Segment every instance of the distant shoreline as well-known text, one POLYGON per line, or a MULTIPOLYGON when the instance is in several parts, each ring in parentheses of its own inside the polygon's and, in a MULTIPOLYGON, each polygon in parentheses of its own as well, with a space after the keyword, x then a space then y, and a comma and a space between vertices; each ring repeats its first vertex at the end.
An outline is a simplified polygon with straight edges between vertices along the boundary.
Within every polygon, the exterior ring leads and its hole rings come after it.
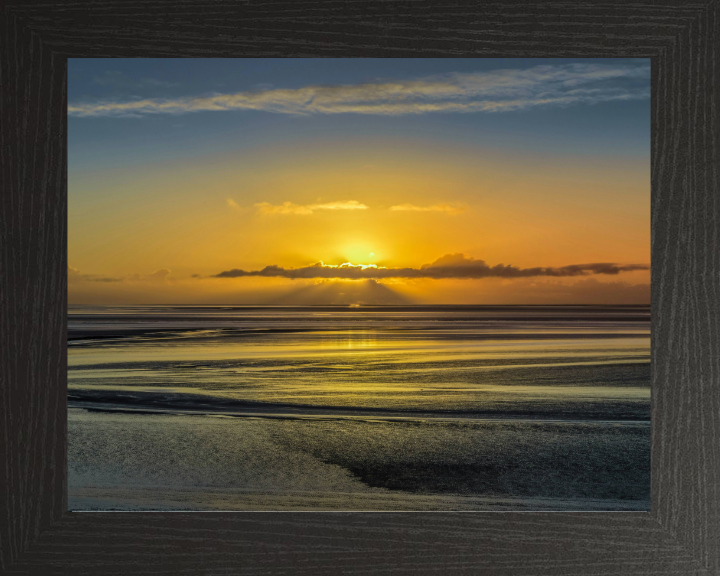
POLYGON ((544 308, 560 309, 564 308, 573 309, 583 308, 594 309, 602 309, 615 308, 624 309, 633 308, 650 309, 651 304, 646 304, 401 304, 350 304, 290 305, 256 304, 109 304, 105 305, 95 304, 68 304, 68 311, 75 309, 117 309, 150 308, 186 310, 195 309, 206 311, 215 309, 220 310, 292 309, 303 311, 308 310, 348 311, 352 312, 376 309, 385 311, 415 309, 422 309, 442 311, 484 309, 493 310, 510 309, 514 310, 525 308, 534 310, 544 308))

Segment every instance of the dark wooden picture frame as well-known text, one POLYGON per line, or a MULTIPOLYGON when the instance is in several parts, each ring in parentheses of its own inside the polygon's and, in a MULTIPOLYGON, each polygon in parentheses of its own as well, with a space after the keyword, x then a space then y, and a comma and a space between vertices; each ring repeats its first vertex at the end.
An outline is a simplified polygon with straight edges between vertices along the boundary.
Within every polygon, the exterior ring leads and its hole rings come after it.
POLYGON ((641 0, 637 2, 431 3, 424 0, 368 3, 340 2, 171 1, 166 0, 32 3, 13 0, 0 8, 0 430, 0 572, 10 574, 524 574, 720 574, 720 196, 720 1, 641 0), (652 63, 652 512, 552 513, 71 513, 67 512, 66 439, 66 321, 67 305, 66 73, 68 57, 650 57, 652 63))

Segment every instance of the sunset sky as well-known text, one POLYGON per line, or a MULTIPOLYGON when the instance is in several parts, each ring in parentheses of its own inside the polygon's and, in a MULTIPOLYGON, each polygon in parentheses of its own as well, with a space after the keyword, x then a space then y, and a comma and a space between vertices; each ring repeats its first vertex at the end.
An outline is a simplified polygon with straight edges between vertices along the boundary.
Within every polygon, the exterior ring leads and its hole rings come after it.
POLYGON ((649 303, 650 261, 650 60, 613 59, 69 59, 68 81, 69 303, 78 304, 460 303, 477 304, 649 303))

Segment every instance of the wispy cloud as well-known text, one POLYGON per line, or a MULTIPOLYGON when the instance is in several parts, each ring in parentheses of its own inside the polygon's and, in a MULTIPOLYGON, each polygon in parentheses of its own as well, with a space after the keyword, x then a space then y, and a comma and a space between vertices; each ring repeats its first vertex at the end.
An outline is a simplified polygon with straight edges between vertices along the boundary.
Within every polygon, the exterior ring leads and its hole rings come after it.
POLYGON ((226 200, 227 205, 231 208, 235 210, 240 210, 241 208, 234 200, 228 197, 226 200))
POLYGON ((307 215, 312 214, 317 211, 354 210, 365 210, 369 207, 353 199, 349 201, 341 201, 303 205, 299 205, 291 202, 285 202, 280 205, 274 205, 264 202, 255 204, 261 214, 286 214, 307 215))
POLYGON ((167 280, 173 280, 170 277, 170 270, 163 268, 157 270, 151 274, 142 274, 136 273, 119 277, 107 277, 100 275, 82 273, 77 269, 68 265, 68 283, 87 282, 114 283, 117 282, 164 282, 167 280))
POLYGON ((390 207, 390 211, 406 211, 429 212, 441 212, 454 215, 464 212, 467 207, 461 204, 448 204, 442 203, 429 206, 419 206, 408 204, 395 205, 390 207))
POLYGON ((591 64, 541 65, 522 70, 510 69, 471 73, 455 73, 412 80, 402 80, 350 85, 317 85, 294 89, 275 88, 195 97, 73 103, 68 106, 68 113, 73 116, 87 117, 100 116, 135 116, 147 114, 180 114, 202 111, 254 110, 287 114, 334 114, 343 113, 393 115, 444 112, 503 112, 544 106, 642 99, 650 97, 650 69, 648 64, 634 62, 627 64, 591 64))
POLYGON ((123 280, 133 282, 164 282, 171 279, 169 275, 170 275, 171 271, 165 268, 162 268, 157 270, 151 274, 146 275, 142 275, 137 273, 124 277, 123 280))
POLYGON ((623 272, 649 269, 649 265, 639 264, 620 265, 613 263, 595 263, 553 267, 518 268, 514 266, 499 264, 491 267, 482 260, 472 258, 459 253, 445 255, 432 263, 424 265, 419 268, 389 268, 372 265, 355 265, 348 263, 337 265, 329 265, 319 262, 302 268, 288 268, 272 265, 256 271, 247 271, 236 269, 224 271, 214 276, 218 278, 233 278, 253 276, 268 277, 282 277, 292 279, 334 278, 341 279, 425 278, 436 279, 476 279, 492 277, 507 278, 524 278, 541 276, 560 277, 586 276, 595 274, 616 275, 623 272))
POLYGON ((68 265, 68 283, 87 282, 99 282, 103 283, 116 282, 120 282, 124 279, 121 278, 105 277, 101 275, 81 273, 78 269, 68 265))

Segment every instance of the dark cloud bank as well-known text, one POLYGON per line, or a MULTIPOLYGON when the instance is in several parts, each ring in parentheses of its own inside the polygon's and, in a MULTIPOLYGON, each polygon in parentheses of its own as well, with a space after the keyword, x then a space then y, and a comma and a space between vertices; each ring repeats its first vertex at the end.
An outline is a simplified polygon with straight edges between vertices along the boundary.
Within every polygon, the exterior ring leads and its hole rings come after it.
POLYGON ((491 267, 483 261, 459 254, 448 254, 429 264, 424 265, 419 268, 383 268, 356 266, 351 264, 336 266, 326 265, 321 262, 301 268, 289 268, 273 265, 254 271, 235 269, 225 271, 213 276, 217 278, 260 277, 281 277, 291 279, 350 279, 354 280, 367 279, 401 278, 458 279, 503 278, 554 277, 570 277, 585 276, 597 274, 616 275, 623 272, 649 269, 649 265, 634 264, 622 265, 611 263, 596 263, 572 265, 557 268, 551 267, 518 268, 514 266, 499 264, 491 267))

